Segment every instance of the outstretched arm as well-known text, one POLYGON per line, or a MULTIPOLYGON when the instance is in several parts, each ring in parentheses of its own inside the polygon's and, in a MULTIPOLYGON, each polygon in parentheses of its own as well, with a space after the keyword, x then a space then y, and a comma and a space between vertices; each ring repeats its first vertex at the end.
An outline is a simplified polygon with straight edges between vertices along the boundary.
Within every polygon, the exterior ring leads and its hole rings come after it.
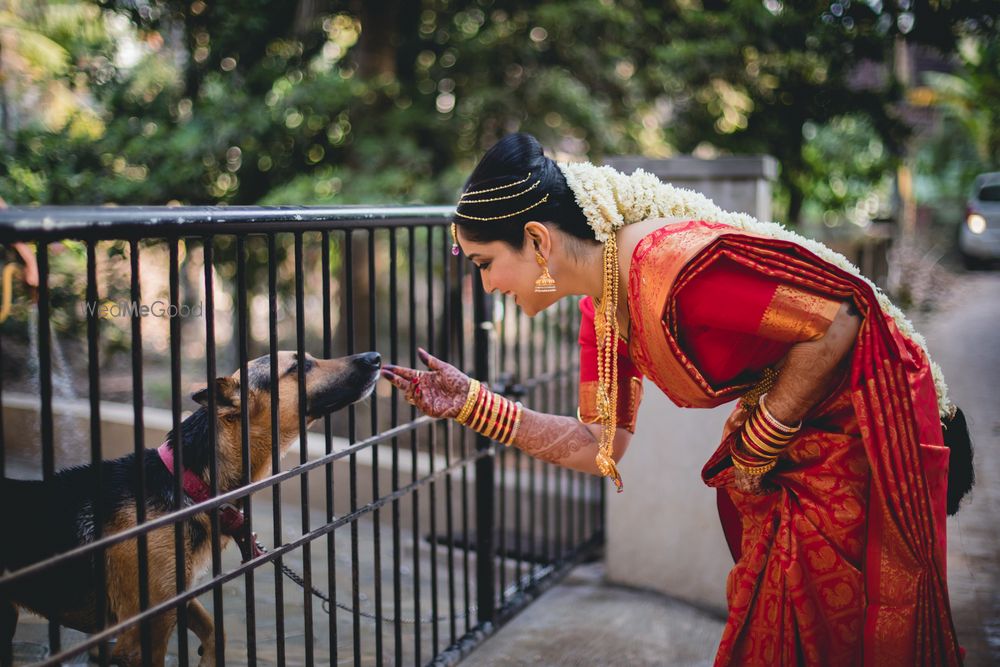
MULTIPOLYGON (((595 475, 600 474, 595 462, 599 447, 600 425, 585 424, 573 417, 554 415, 523 409, 520 427, 512 444, 530 456, 571 469, 595 475)), ((404 393, 405 398, 430 417, 455 418, 459 413, 468 393, 471 379, 456 368, 432 356, 420 348, 418 355, 430 370, 424 371, 388 364, 383 368, 383 376, 404 393)), ((613 459, 617 462, 625 452, 631 438, 630 432, 620 427, 615 434, 613 459)))
MULTIPOLYGON (((573 417, 551 415, 525 409, 522 422, 513 445, 524 452, 538 459, 594 475, 600 475, 595 460, 599 450, 600 425, 586 424, 573 417)), ((617 463, 625 453, 632 435, 627 429, 617 428, 613 445, 614 451, 612 458, 617 463)))

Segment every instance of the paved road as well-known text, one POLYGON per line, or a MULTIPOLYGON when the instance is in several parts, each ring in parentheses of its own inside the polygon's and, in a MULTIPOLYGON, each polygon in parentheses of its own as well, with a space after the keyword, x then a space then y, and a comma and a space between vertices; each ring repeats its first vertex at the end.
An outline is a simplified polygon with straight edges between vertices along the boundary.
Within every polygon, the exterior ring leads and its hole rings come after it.
POLYGON ((942 366, 953 399, 968 416, 974 444, 977 482, 971 497, 958 515, 948 521, 949 585, 953 612, 960 642, 967 650, 967 665, 1000 665, 1000 387, 1000 272, 966 274, 956 281, 947 299, 933 315, 916 326, 925 333, 932 357, 942 366))
MULTIPOLYGON (((932 314, 914 318, 917 328, 925 334, 932 355, 943 368, 954 399, 969 417, 976 453, 977 486, 959 514, 949 520, 949 583, 953 612, 961 644, 967 649, 967 667, 1000 665, 1000 385, 1000 272, 962 274, 940 286, 947 296, 932 314)), ((711 665, 722 627, 721 619, 661 595, 604 585, 599 564, 579 567, 568 579, 545 594, 462 663, 479 667, 510 667, 535 664, 558 665, 614 664, 620 665, 711 665)))

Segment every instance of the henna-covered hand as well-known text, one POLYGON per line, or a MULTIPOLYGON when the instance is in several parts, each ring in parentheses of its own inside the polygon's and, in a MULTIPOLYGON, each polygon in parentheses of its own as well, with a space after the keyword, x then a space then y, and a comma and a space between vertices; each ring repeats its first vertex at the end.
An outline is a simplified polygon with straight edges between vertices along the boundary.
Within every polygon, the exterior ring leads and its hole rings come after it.
POLYGON ((406 400, 431 417, 442 418, 455 418, 459 413, 466 400, 471 380, 468 376, 453 366, 432 356, 422 348, 418 348, 418 357, 429 368, 428 372, 385 363, 381 372, 383 377, 403 392, 406 400))

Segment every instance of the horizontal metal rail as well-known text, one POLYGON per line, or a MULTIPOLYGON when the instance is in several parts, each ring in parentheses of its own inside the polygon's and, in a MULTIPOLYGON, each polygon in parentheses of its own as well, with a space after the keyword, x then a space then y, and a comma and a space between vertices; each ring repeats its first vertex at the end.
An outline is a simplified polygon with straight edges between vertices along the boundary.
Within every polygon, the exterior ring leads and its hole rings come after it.
POLYGON ((455 207, 439 206, 405 206, 273 207, 241 206, 225 207, 156 207, 124 206, 117 207, 12 207, 0 210, 0 243, 29 240, 44 241, 66 239, 95 240, 140 238, 165 238, 181 236, 336 230, 365 230, 422 226, 442 226, 450 223, 455 207))

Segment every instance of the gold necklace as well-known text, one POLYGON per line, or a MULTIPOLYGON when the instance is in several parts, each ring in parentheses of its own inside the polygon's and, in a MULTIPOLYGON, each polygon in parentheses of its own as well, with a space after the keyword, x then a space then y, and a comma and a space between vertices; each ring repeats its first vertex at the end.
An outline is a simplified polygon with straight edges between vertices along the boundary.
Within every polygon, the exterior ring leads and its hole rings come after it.
POLYGON ((619 269, 616 236, 611 234, 603 247, 603 277, 602 292, 599 307, 595 309, 595 331, 597 343, 597 365, 598 373, 597 408, 602 428, 599 450, 595 460, 598 469, 602 475, 611 478, 620 493, 623 489, 621 477, 613 458, 613 446, 616 429, 618 382, 617 352, 619 333, 618 313, 619 269))

